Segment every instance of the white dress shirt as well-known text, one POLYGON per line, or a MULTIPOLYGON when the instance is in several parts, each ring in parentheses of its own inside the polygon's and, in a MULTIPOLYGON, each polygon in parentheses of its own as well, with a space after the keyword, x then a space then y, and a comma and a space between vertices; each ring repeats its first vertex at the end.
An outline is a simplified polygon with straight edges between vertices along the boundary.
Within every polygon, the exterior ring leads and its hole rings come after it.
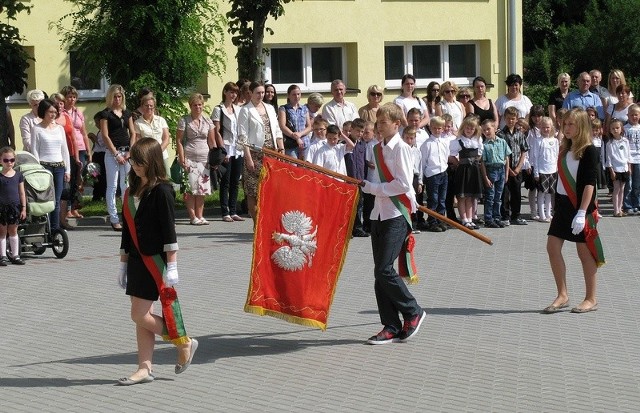
POLYGON ((370 216, 371 220, 387 220, 403 215, 394 204, 390 197, 405 194, 408 196, 411 202, 411 213, 415 212, 417 208, 415 193, 413 189, 413 160, 410 147, 401 139, 398 133, 386 144, 382 140, 381 142, 384 161, 394 179, 389 182, 373 183, 369 181, 364 181, 363 192, 375 195, 375 200, 373 209, 370 216))
POLYGON ((448 159, 450 152, 450 147, 448 139, 431 135, 424 143, 420 149, 422 156, 420 170, 425 177, 430 177, 446 171, 448 166, 448 159))
POLYGON ((341 105, 333 99, 323 107, 322 118, 331 124, 337 125, 341 130, 345 121, 352 121, 358 117, 358 112, 356 107, 353 103, 345 101, 341 105))
POLYGON ((346 175, 347 173, 344 157, 346 153, 350 153, 351 151, 347 151, 345 144, 341 143, 332 146, 326 142, 325 144, 320 146, 313 157, 313 163, 333 171, 346 175))

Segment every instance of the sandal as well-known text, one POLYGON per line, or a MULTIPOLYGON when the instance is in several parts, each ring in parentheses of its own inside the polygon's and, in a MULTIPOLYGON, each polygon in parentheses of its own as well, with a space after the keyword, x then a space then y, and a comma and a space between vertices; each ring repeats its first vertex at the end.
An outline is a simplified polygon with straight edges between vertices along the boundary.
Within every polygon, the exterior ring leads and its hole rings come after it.
POLYGON ((233 220, 232 217, 228 215, 226 215, 222 217, 222 221, 227 222, 234 222, 234 218, 233 220))

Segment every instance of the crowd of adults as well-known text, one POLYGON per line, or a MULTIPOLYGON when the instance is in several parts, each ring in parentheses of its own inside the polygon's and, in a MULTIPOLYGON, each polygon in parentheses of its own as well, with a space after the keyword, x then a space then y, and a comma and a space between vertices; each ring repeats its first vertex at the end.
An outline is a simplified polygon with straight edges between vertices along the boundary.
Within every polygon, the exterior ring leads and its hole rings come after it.
MULTIPOLYGON (((200 94, 193 94, 189 99, 190 112, 179 119, 176 136, 177 162, 184 172, 185 203, 191 225, 208 225, 204 215, 204 199, 212 190, 212 183, 219 185, 222 216, 224 222, 243 221, 238 194, 241 180, 244 187, 248 212, 255 217, 261 155, 250 147, 277 149, 300 158, 313 135, 313 122, 318 116, 339 127, 357 118, 372 122, 385 97, 383 87, 372 85, 366 90, 367 104, 359 108, 345 99, 346 85, 340 79, 331 83, 332 99, 325 104, 322 94, 312 93, 302 103, 300 87, 292 84, 287 90, 286 101, 278 106, 278 93, 273 85, 241 80, 224 84, 220 104, 215 105, 210 116, 205 113, 205 98, 200 94), (211 148, 225 149, 219 166, 210 165, 208 155, 211 148)), ((98 134, 88 133, 83 113, 77 109, 78 91, 71 85, 48 97, 40 90, 30 90, 26 97, 32 110, 20 119, 19 128, 24 150, 31 152, 54 176, 56 210, 51 217, 52 228, 62 227, 72 229, 67 218, 82 218, 78 203, 83 190, 82 170, 91 162, 99 163, 103 172, 94 185, 93 200, 105 198, 111 226, 116 231, 122 231, 115 198, 124 191, 129 170, 129 150, 140 137, 152 137, 161 144, 168 173, 171 165, 168 150, 171 140, 167 123, 158 113, 153 92, 145 89, 138 92, 135 111, 127 109, 124 89, 119 85, 110 85, 106 95, 106 107, 93 117, 98 134), (57 145, 46 145, 46 152, 39 151, 43 141, 50 142, 56 140, 57 145)), ((416 78, 408 73, 402 79, 400 92, 393 100, 404 112, 403 126, 408 126, 407 113, 416 108, 422 115, 417 127, 428 132, 430 117, 447 115, 452 118, 454 134, 467 116, 475 116, 480 124, 488 119, 496 122, 498 130, 505 127, 505 110, 510 107, 516 108, 523 130, 528 127, 532 101, 522 92, 523 78, 511 73, 506 79, 507 92, 494 101, 486 96, 488 83, 479 75, 469 87, 459 87, 452 81, 430 82, 422 98, 416 92, 416 78)), ((577 75, 577 89, 571 90, 571 76, 565 72, 558 76, 557 88, 549 95, 546 114, 556 123, 561 111, 577 107, 592 108, 604 125, 605 137, 612 119, 627 121, 629 107, 633 104, 633 95, 626 84, 624 74, 618 69, 609 72, 607 86, 601 86, 602 74, 597 69, 577 75)), ((527 223, 510 210, 509 193, 517 190, 523 178, 520 171, 509 178, 511 191, 505 191, 502 216, 507 223, 527 223)), ((6 108, 10 129, 0 146, 16 146, 10 110, 6 108)), ((520 154, 519 148, 511 148, 513 153, 520 154)))

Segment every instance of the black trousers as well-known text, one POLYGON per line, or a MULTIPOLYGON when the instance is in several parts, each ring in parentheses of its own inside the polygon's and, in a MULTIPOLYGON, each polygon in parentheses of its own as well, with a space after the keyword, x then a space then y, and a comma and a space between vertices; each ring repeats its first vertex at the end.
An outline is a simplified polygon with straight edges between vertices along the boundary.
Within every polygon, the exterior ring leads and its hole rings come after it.
POLYGON ((520 218, 521 206, 521 190, 523 179, 521 172, 515 176, 509 176, 502 195, 501 216, 503 220, 515 220, 520 218))

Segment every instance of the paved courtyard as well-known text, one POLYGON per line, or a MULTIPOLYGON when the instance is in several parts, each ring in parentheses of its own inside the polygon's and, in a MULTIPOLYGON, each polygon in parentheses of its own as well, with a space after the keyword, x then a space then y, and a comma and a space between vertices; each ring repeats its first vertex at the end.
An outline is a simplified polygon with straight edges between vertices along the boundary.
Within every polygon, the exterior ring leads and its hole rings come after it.
MULTIPOLYGON (((69 233, 71 248, 67 258, 56 260, 50 250, 39 256, 26 256, 27 265, 0 268, 2 322, 0 370, 0 412, 337 412, 358 411, 439 412, 636 412, 640 410, 640 217, 612 218, 605 202, 600 227, 608 263, 599 271, 599 310, 594 313, 543 315, 539 311, 554 299, 555 289, 545 253, 546 224, 532 222, 527 226, 480 230, 495 242, 491 247, 457 230, 416 235, 421 283, 410 287, 428 315, 419 334, 409 343, 370 347, 363 342, 380 328, 374 297, 370 240, 353 238, 335 296, 326 333, 243 312, 249 280, 252 235, 251 222, 227 223, 217 220, 204 227, 190 226, 185 218, 178 221, 180 297, 188 331, 201 342, 191 369, 181 376, 174 375, 175 349, 158 341, 155 358, 156 382, 128 387, 114 386, 115 379, 132 374, 136 363, 134 326, 129 318, 129 301, 116 282, 119 236, 99 219, 85 219, 77 229, 69 233)), ((574 245, 565 246, 571 303, 579 304, 585 291, 574 245)))

